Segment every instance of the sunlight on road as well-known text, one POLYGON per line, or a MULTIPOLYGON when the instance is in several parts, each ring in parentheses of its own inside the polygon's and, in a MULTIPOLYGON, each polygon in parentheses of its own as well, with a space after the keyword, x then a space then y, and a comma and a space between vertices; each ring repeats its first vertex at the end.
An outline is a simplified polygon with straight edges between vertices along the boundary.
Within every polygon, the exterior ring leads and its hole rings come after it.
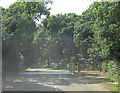
POLYGON ((20 74, 22 75, 29 75, 42 74, 73 74, 71 72, 59 70, 53 70, 49 68, 38 68, 34 69, 27 70, 24 72, 20 74))

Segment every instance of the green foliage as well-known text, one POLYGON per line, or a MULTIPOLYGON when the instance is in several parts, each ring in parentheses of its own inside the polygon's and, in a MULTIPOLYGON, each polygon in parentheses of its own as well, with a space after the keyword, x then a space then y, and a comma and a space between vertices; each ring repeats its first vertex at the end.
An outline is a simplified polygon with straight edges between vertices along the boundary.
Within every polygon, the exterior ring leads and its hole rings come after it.
POLYGON ((22 61, 25 66, 31 65, 36 61, 36 57, 35 52, 37 49, 34 49, 35 47, 34 43, 33 45, 34 34, 36 31, 37 30, 36 25, 34 20, 38 19, 42 14, 45 15, 49 16, 49 12, 44 3, 32 2, 34 3, 26 2, 17 2, 13 4, 8 8, 6 9, 2 8, 2 39, 3 39, 2 43, 3 48, 2 46, 3 67, 4 71, 12 71, 10 72, 18 71, 19 65, 20 62, 22 61), (38 15, 36 17, 36 13, 40 15, 38 15))
POLYGON ((112 91, 116 91, 116 93, 119 93, 119 88, 117 87, 112 87, 112 91))
POLYGON ((24 64, 24 66, 30 66, 33 64, 37 64, 38 61, 40 64, 45 64, 44 66, 48 67, 50 66, 56 69, 64 69, 68 67, 68 63, 72 61, 73 62, 80 62, 81 69, 84 70, 103 70, 103 71, 108 73, 111 79, 116 80, 118 79, 118 74, 120 63, 119 65, 120 57, 120 29, 119 24, 120 26, 120 20, 118 15, 120 14, 120 2, 113 2, 115 3, 107 2, 95 2, 89 6, 89 8, 84 11, 81 15, 77 15, 73 13, 65 14, 60 14, 49 16, 50 14, 49 9, 46 8, 45 3, 41 3, 35 2, 32 3, 28 2, 18 2, 13 4, 7 9, 1 8, 2 10, 2 23, 3 23, 2 27, 3 49, 3 62, 4 68, 9 68, 9 65, 12 65, 13 70, 18 68, 18 63, 22 61, 24 64), (45 15, 47 16, 36 28, 36 24, 35 21, 40 19, 41 15, 45 15), (53 63, 55 65, 50 65, 53 63))
POLYGON ((116 80, 117 82, 118 78, 118 72, 119 74, 118 66, 117 62, 114 61, 110 61, 109 60, 108 65, 107 69, 108 67, 107 71, 108 75, 109 75, 111 80, 116 80))
POLYGON ((71 57, 76 55, 76 48, 72 40, 73 40, 73 34, 74 28, 74 24, 73 24, 75 20, 73 20, 77 18, 76 17, 78 16, 73 13, 69 13, 71 14, 67 14, 61 15, 63 14, 59 14, 55 16, 53 16, 53 15, 48 18, 47 18, 42 21, 42 25, 40 25, 40 27, 36 33, 34 39, 34 41, 37 45, 39 41, 39 44, 41 44, 37 46, 41 49, 42 55, 41 55, 42 57, 41 62, 42 60, 43 59, 49 59, 49 62, 57 63, 60 62, 67 64, 65 63, 69 62, 71 57))
POLYGON ((30 70, 32 68, 29 67, 25 70, 30 70))
POLYGON ((95 3, 90 5, 88 9, 83 12, 81 16, 80 14, 78 21, 75 22, 74 29, 73 39, 76 46, 78 47, 79 51, 77 55, 79 56, 79 62, 80 60, 83 64, 87 64, 84 67, 84 69, 97 69, 101 71, 102 70, 108 73, 111 79, 116 80, 118 79, 118 75, 120 56, 120 49, 119 45, 120 39, 120 33, 119 20, 119 16, 118 16, 120 12, 119 2, 109 3, 111 2, 95 2, 95 3), (81 59, 86 59, 86 61, 81 61, 81 59), (109 61, 110 60, 112 61, 109 61))
POLYGON ((102 66, 102 70, 103 72, 107 72, 108 68, 107 63, 106 61, 103 61, 102 66))

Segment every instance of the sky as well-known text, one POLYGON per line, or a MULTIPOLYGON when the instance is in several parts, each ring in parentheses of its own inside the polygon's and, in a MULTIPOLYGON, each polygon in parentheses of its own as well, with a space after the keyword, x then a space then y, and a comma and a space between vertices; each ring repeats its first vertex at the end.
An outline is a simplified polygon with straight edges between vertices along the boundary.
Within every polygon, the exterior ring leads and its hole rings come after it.
POLYGON ((54 2, 52 6, 52 8, 50 12, 52 13, 50 14, 64 13, 62 14, 67 13, 72 13, 72 12, 77 14, 81 14, 83 11, 87 9, 92 2, 93 1, 87 0, 53 0, 54 2))
MULTIPOLYGON (((83 11, 86 10, 93 1, 94 0, 52 0, 53 2, 53 4, 48 6, 52 8, 50 11, 51 15, 54 15, 62 13, 62 14, 69 13, 75 13, 79 15, 82 14, 83 11)), ((14 2, 18 0, 0 0, 0 6, 5 7, 3 8, 8 8, 10 4, 14 3, 14 2)))

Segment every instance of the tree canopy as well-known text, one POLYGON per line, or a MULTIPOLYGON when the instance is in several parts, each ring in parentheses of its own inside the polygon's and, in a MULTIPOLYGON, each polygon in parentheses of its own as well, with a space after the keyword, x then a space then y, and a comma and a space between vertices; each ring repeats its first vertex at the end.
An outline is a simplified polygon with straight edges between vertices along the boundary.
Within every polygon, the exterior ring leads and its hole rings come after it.
POLYGON ((45 8, 47 3, 32 2, 16 2, 6 9, 2 8, 2 28, 3 50, 3 65, 6 70, 13 70, 18 68, 18 63, 22 62, 24 66, 31 66, 34 64, 46 67, 52 67, 55 69, 67 69, 69 62, 79 62, 81 65, 81 69, 86 70, 102 70, 108 72, 114 79, 118 79, 118 74, 120 63, 119 64, 120 58, 120 21, 120 16, 119 18, 120 10, 120 2, 95 2, 88 7, 90 8, 86 9, 80 16, 74 13, 50 15, 49 9, 45 8), (42 20, 40 24, 36 27, 36 20, 40 20, 42 14, 48 17, 42 20), (10 64, 11 68, 9 69, 10 64))

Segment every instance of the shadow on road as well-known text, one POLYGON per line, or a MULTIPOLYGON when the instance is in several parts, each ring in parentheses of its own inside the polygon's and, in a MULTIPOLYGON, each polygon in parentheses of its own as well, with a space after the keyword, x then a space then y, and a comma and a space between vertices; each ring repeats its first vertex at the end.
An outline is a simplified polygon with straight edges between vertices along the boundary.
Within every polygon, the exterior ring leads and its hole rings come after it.
MULTIPOLYGON (((9 79, 9 80, 8 84, 7 81, 3 82, 3 91, 61 91, 61 90, 56 88, 56 86, 64 88, 68 88, 65 86, 70 86, 71 89, 72 87, 74 91, 74 87, 71 86, 77 86, 79 90, 79 86, 83 91, 84 89, 85 91, 87 87, 91 90, 92 87, 94 90, 94 87, 88 86, 85 85, 92 84, 98 84, 104 82, 108 82, 108 78, 107 80, 106 77, 100 76, 99 74, 95 73, 89 73, 83 72, 79 72, 74 75, 70 74, 62 75, 64 74, 27 74, 27 75, 25 74, 21 75, 18 77, 12 80, 9 79), (81 85, 81 88, 80 86, 78 85, 81 85)), ((73 93, 71 92, 63 91, 61 92, 57 92, 60 93, 73 93)), ((85 93, 87 93, 86 91, 85 93)), ((105 93, 107 93, 106 91, 105 93)), ((69 88, 68 89, 69 91, 69 88)))
POLYGON ((93 71, 94 72, 90 71, 91 72, 83 71, 82 71, 77 73, 76 72, 75 76, 78 77, 79 80, 83 80, 86 84, 98 84, 108 82, 112 82, 104 76, 97 73, 99 72, 95 71, 97 72, 93 71))

